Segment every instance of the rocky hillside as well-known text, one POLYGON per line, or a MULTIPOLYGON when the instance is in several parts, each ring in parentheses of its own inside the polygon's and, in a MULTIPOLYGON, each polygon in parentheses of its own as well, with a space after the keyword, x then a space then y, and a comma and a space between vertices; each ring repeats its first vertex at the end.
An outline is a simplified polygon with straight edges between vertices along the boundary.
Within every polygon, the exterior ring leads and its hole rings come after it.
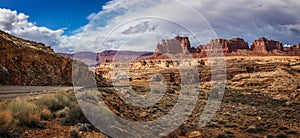
MULTIPOLYGON (((34 86, 51 86, 62 85, 67 86, 72 85, 72 67, 73 59, 54 53, 52 49, 48 46, 45 46, 44 44, 26 40, 12 36, 0 30, 0 85, 11 85, 34 86)), ((80 62, 73 62, 78 66, 77 72, 84 76, 82 79, 87 82, 93 76, 92 72, 87 72, 88 67, 84 64, 80 62)))

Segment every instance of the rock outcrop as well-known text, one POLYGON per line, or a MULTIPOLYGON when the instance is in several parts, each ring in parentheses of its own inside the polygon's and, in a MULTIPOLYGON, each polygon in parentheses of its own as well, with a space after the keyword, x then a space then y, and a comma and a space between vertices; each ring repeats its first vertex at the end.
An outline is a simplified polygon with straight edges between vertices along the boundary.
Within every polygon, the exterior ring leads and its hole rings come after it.
POLYGON ((152 57, 147 59, 164 58, 168 58, 162 55, 166 53, 171 54, 186 54, 191 53, 194 58, 200 58, 207 57, 208 55, 212 56, 216 56, 219 54, 213 54, 216 53, 223 52, 225 56, 293 56, 300 55, 300 44, 289 47, 284 47, 279 41, 269 40, 265 38, 260 38, 251 44, 250 49, 248 43, 241 38, 233 38, 228 40, 222 38, 212 39, 209 43, 205 45, 201 45, 195 48, 191 46, 189 39, 186 37, 182 37, 178 36, 174 38, 169 40, 164 40, 160 43, 158 43, 155 51, 152 57))
POLYGON ((54 86, 58 85, 71 86, 73 82, 72 77, 72 72, 74 70, 73 75, 82 76, 80 81, 89 83, 94 77, 94 73, 88 71, 88 66, 78 61, 74 62, 71 58, 54 53, 50 47, 43 44, 30 41, 15 37, 8 34, 4 32, 0 31, 0 77, 1 75, 0 85, 10 85, 33 86, 54 86))
POLYGON ((229 53, 238 51, 239 50, 245 49, 249 49, 248 43, 243 40, 244 39, 239 38, 235 38, 228 40, 220 38, 216 39, 214 39, 208 44, 206 45, 211 45, 212 43, 216 43, 221 45, 223 50, 223 52, 229 53))
MULTIPOLYGON (((167 40, 163 40, 162 43, 158 43, 155 51, 154 56, 158 56, 158 55, 166 53, 175 54, 185 54, 189 52, 190 53, 197 53, 203 55, 201 56, 205 56, 205 48, 210 47, 213 43, 215 44, 219 44, 222 48, 223 52, 227 53, 236 52, 239 50, 249 50, 249 47, 247 42, 240 38, 235 38, 228 40, 220 38, 211 40, 211 41, 209 44, 205 45, 201 45, 196 48, 192 48, 189 40, 188 37, 182 37, 178 36, 173 39, 167 40)), ((213 47, 212 50, 215 50, 213 47)))
POLYGON ((191 49, 191 45, 188 37, 182 37, 178 36, 174 38, 178 41, 179 41, 179 42, 181 46, 183 51, 189 51, 191 49))
POLYGON ((263 37, 264 38, 260 38, 257 40, 254 41, 256 42, 253 42, 251 46, 251 50, 257 53, 267 54, 271 51, 276 50, 283 51, 283 46, 280 42, 272 40, 269 40, 263 37))
POLYGON ((298 45, 294 45, 290 47, 284 47, 283 50, 288 54, 286 55, 295 56, 299 56, 300 54, 300 44, 296 44, 298 45))
POLYGON ((182 37, 178 36, 174 38, 169 40, 164 40, 160 43, 157 44, 155 51, 153 55, 156 56, 162 55, 165 54, 184 54, 188 53, 191 48, 190 42, 188 38, 189 37, 182 37))

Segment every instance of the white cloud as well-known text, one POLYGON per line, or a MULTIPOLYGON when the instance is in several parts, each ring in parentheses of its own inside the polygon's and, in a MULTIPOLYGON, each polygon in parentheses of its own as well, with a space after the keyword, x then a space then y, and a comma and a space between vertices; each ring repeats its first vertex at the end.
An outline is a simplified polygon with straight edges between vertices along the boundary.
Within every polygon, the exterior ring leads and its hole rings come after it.
POLYGON ((122 32, 122 34, 129 34, 140 33, 144 33, 148 31, 152 31, 156 29, 156 25, 152 25, 154 26, 149 25, 149 22, 143 22, 139 24, 134 26, 130 26, 130 27, 122 32))
POLYGON ((89 23, 75 31, 74 36, 63 36, 64 29, 53 30, 43 27, 37 27, 34 23, 28 22, 28 16, 24 14, 4 9, 0 9, 0 28, 15 35, 33 40, 41 41, 49 45, 54 46, 57 51, 72 51, 76 45, 76 51, 99 51, 107 49, 121 49, 137 50, 141 51, 154 49, 155 45, 150 41, 156 41, 166 38, 172 38, 178 35, 185 35, 191 37, 193 45, 196 46, 201 43, 206 43, 212 38, 217 37, 214 32, 220 37, 230 38, 235 37, 241 37, 251 42, 260 37, 264 36, 269 38, 278 40, 284 43, 291 44, 299 43, 300 29, 300 16, 297 14, 300 13, 300 1, 288 0, 229 0, 225 1, 215 0, 140 0, 112 0, 103 6, 103 10, 96 13, 92 13, 87 17, 89 23), (192 31, 198 38, 193 37, 189 31, 192 31), (141 42, 145 42, 144 46, 141 42), (101 43, 106 40, 104 44, 101 43))
POLYGON ((63 35, 64 31, 64 29, 52 30, 46 27, 39 27, 35 25, 36 24, 28 21, 29 16, 24 14, 25 13, 17 13, 17 11, 14 11, 7 9, 0 8, 0 30, 2 30, 13 35, 26 39, 45 43, 47 45, 53 46, 53 48, 57 51, 68 51, 74 49, 71 46, 75 47, 73 42, 76 42, 76 36, 74 36, 68 37, 63 35))
MULTIPOLYGON (((215 35, 209 24, 198 13, 188 6, 183 3, 177 1, 163 0, 156 0, 152 1, 142 0, 134 0, 130 1, 118 0, 113 0, 103 7, 103 10, 96 14, 92 14, 93 19, 84 27, 79 45, 89 44, 91 50, 118 49, 121 47, 125 50, 124 45, 128 46, 127 50, 137 50, 143 51, 143 49, 149 49, 154 50, 155 44, 150 47, 145 48, 145 45, 150 46, 153 42, 156 43, 160 40, 165 38, 167 39, 175 37, 177 35, 181 35, 192 36, 189 31, 192 31, 202 43, 202 44, 207 42, 215 35), (136 40, 130 42, 131 46, 127 45, 129 40, 136 40), (145 43, 143 46, 139 46, 141 41, 145 43), (132 49, 133 46, 137 46, 137 49, 132 49), (107 43, 102 44, 103 41, 107 41, 107 43), (108 23, 103 26, 103 22, 108 23), (155 37, 152 35, 156 33, 155 37), (107 17, 111 17, 108 20, 107 17), (147 36, 150 38, 145 38, 147 36)), ((193 39, 194 45, 200 44, 200 42, 193 39)), ((82 49, 80 47, 76 50, 82 49)))

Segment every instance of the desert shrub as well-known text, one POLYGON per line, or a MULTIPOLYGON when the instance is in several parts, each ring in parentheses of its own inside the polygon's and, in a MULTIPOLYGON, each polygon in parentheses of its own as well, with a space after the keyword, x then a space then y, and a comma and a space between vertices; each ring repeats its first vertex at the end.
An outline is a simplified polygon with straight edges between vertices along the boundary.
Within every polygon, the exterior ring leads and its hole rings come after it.
POLYGON ((85 116, 82 111, 80 107, 77 103, 73 103, 69 110, 68 111, 66 116, 64 120, 64 124, 69 125, 73 125, 79 123, 89 123, 88 119, 85 116))
POLYGON ((87 101, 85 100, 93 101, 97 102, 98 101, 96 97, 98 96, 96 92, 92 91, 88 91, 86 92, 81 92, 76 94, 77 98, 80 100, 84 100, 87 101))
POLYGON ((40 106, 44 106, 48 107, 48 109, 54 112, 55 111, 57 111, 63 109, 67 106, 69 105, 70 101, 70 100, 67 95, 63 94, 60 94, 59 92, 59 94, 44 96, 40 98, 36 101, 36 104, 40 106))
POLYGON ((112 94, 116 91, 114 89, 110 88, 103 88, 105 89, 100 89, 100 91, 102 91, 108 94, 112 94))
POLYGON ((48 108, 43 108, 41 112, 41 119, 45 120, 49 120, 53 118, 53 114, 51 112, 48 108))
POLYGON ((14 119, 12 114, 11 111, 7 110, 3 110, 1 111, 0 112, 0 136, 3 137, 8 137, 12 135, 14 126, 13 127, 14 123, 14 119))
POLYGON ((56 111, 55 113, 55 117, 62 118, 62 117, 66 117, 67 114, 69 110, 69 107, 65 107, 64 109, 56 111))
POLYGON ((69 105, 71 101, 70 98, 71 100, 71 96, 67 94, 63 93, 58 93, 54 95, 55 99, 57 99, 60 103, 60 104, 64 106, 64 107, 69 106, 69 105))
POLYGON ((25 126, 32 127, 37 126, 40 122, 40 111, 38 107, 36 105, 25 100, 22 100, 18 98, 17 99, 10 101, 6 107, 6 109, 11 111, 13 113, 13 117, 18 120, 18 125, 23 126, 23 125, 25 126))

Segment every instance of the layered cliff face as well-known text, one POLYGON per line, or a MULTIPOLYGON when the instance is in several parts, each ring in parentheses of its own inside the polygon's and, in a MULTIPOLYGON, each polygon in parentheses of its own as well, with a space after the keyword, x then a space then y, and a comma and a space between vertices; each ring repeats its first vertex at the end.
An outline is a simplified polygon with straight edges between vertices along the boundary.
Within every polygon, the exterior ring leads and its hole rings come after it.
POLYGON ((283 51, 283 46, 280 42, 272 40, 269 40, 265 38, 259 38, 259 39, 252 43, 251 48, 252 51, 259 53, 267 54, 271 51, 276 50, 283 51))
MULTIPOLYGON (((72 67, 73 59, 54 53, 51 48, 43 44, 25 40, 10 35, 4 32, 0 31, 0 74, 1 78, 0 80, 0 84, 5 85, 11 85, 34 86, 43 86, 68 85, 68 86, 72 85, 72 67)), ((79 75, 83 75, 82 80, 88 82, 95 75, 91 72, 87 71, 87 66, 80 62, 74 62, 77 68, 79 75)))

